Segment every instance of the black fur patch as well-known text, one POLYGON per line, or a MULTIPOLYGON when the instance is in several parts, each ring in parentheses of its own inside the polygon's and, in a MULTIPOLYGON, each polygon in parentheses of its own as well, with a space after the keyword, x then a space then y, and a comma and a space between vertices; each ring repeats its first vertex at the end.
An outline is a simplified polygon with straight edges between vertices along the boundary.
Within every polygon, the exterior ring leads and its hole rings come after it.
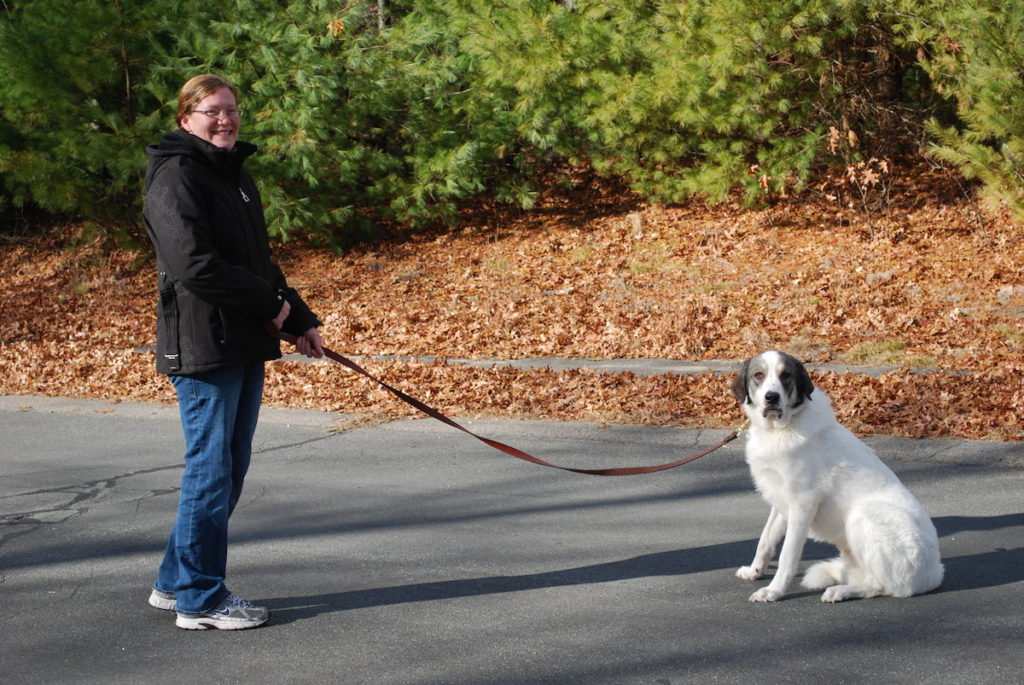
POLYGON ((743 365, 735 377, 731 385, 731 390, 735 397, 739 400, 742 405, 750 402, 750 398, 747 386, 747 375, 751 360, 747 360, 743 365))
POLYGON ((785 384, 787 389, 796 399, 792 407, 800 406, 805 400, 810 400, 814 389, 813 383, 803 363, 788 354, 780 353, 780 355, 786 368, 792 375, 789 383, 785 384))

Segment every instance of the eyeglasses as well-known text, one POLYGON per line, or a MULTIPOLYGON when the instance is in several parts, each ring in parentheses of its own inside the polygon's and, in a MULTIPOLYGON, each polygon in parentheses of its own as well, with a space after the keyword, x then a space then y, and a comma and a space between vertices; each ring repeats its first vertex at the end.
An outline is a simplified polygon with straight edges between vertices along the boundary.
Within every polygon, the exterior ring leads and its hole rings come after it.
POLYGON ((231 108, 233 109, 221 109, 199 110, 192 110, 195 112, 204 115, 213 119, 218 119, 225 115, 230 118, 241 118, 244 114, 242 110, 231 108))

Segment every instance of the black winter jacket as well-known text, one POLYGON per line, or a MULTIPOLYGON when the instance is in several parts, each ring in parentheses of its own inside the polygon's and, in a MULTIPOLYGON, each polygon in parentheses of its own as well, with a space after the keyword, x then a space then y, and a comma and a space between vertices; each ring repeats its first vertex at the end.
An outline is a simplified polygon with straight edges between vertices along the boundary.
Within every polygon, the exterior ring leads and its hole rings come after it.
POLYGON ((156 253, 159 294, 157 336, 157 371, 168 374, 186 375, 279 358, 281 354, 278 340, 265 331, 264 325, 281 311, 283 297, 289 301, 292 310, 282 329, 296 336, 321 323, 293 289, 289 288, 279 267, 272 261, 260 197, 251 176, 242 168, 244 160, 256 152, 256 146, 240 141, 229 151, 182 130, 165 133, 159 145, 147 147, 148 158, 144 221, 156 253))

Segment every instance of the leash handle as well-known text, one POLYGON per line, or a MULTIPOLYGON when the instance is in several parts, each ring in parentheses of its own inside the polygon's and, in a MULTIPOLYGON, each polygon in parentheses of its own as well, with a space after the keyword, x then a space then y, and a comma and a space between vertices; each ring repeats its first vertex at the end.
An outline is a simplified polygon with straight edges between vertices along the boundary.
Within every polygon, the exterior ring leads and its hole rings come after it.
MULTIPOLYGON (((648 466, 606 468, 602 469, 588 469, 568 467, 554 464, 506 444, 477 434, 461 425, 442 413, 419 400, 375 377, 355 362, 323 345, 325 356, 374 382, 397 397, 426 415, 469 435, 489 446, 513 457, 538 465, 586 475, 603 476, 625 476, 651 473, 671 469, 696 460, 720 448, 739 437, 743 428, 732 431, 720 442, 700 452, 672 462, 648 466)), ((267 330, 272 336, 294 345, 297 337, 277 329, 268 321, 267 330)))

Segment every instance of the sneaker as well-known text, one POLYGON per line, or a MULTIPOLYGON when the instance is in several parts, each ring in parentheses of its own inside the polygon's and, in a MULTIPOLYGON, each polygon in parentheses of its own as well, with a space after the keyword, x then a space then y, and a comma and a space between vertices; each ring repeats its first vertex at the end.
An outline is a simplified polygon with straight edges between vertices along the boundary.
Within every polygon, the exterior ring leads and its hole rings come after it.
POLYGON ((176 597, 174 593, 162 591, 155 588, 152 591, 148 601, 149 605, 155 608, 168 611, 176 611, 176 597))
POLYGON ((177 627, 192 630, 205 630, 211 628, 229 630, 255 628, 265 623, 269 618, 269 610, 265 607, 260 607, 234 595, 230 596, 216 608, 208 612, 192 613, 178 612, 176 622, 177 627))

